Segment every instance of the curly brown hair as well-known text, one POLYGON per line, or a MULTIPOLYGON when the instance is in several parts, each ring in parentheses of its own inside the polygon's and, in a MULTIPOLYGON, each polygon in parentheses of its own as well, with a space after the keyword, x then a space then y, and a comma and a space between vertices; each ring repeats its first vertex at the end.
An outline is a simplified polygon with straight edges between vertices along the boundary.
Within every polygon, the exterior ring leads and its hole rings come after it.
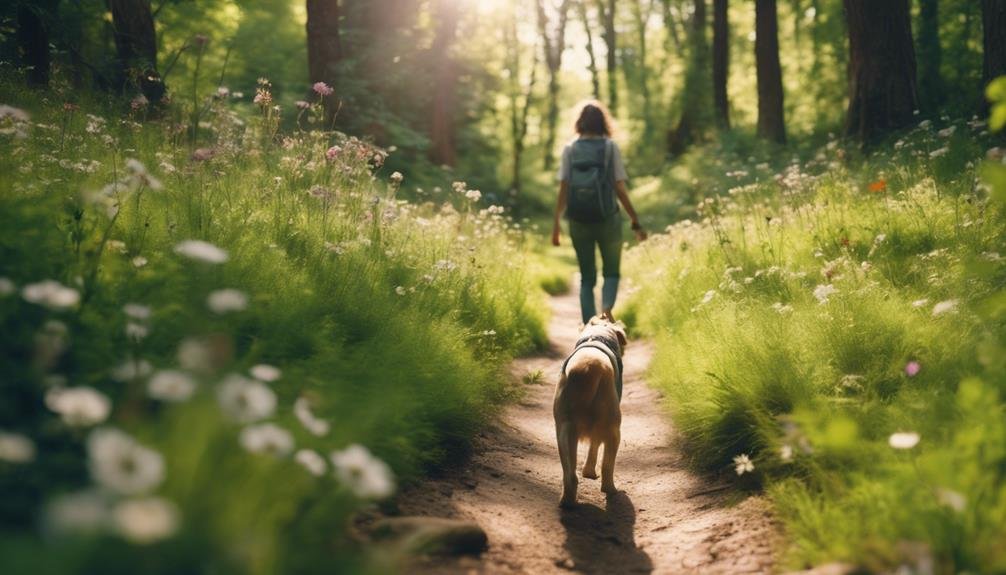
POLYGON ((574 126, 576 133, 580 135, 596 135, 610 137, 613 132, 613 124, 609 113, 606 107, 600 102, 595 100, 591 100, 582 105, 582 107, 574 126))

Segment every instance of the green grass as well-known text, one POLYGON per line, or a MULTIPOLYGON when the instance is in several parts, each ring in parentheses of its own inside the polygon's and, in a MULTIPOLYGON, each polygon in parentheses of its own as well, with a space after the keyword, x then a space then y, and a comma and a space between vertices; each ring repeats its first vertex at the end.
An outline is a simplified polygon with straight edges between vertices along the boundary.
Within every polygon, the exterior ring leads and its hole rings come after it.
POLYGON ((409 203, 395 199, 397 186, 373 159, 378 150, 345 136, 308 131, 273 137, 273 118, 237 116, 219 102, 207 110, 197 146, 215 150, 212 160, 195 160, 186 129, 170 116, 140 124, 111 105, 85 104, 83 110, 65 111, 60 100, 16 91, 5 85, 0 100, 30 111, 30 122, 2 118, 0 166, 0 275, 14 289, 0 297, 0 370, 3 374, 0 430, 31 437, 38 451, 33 463, 0 463, 0 571, 133 573, 139 561, 147 572, 274 573, 388 571, 389 557, 373 557, 346 535, 347 519, 363 502, 334 475, 330 461, 321 477, 313 477, 286 453, 279 457, 245 452, 238 441, 242 427, 223 417, 216 397, 221 380, 262 363, 281 368, 281 378, 269 384, 279 401, 271 421, 291 433, 297 449, 313 449, 327 459, 330 452, 358 443, 389 464, 399 485, 466 453, 471 436, 520 388, 508 380, 503 366, 515 355, 545 345, 543 297, 534 284, 556 285, 528 264, 522 231, 488 206, 455 193, 451 204, 409 203), (69 427, 44 406, 45 392, 58 385, 91 387, 112 399, 108 425, 124 430, 165 457, 165 481, 151 492, 176 506, 180 522, 173 535, 147 545, 128 543, 105 525, 86 535, 53 533, 45 512, 59 496, 91 489, 85 445, 89 429, 69 427), (199 387, 190 400, 171 404, 148 397, 146 375, 116 379, 114 370, 125 361, 149 361, 154 370, 185 369, 199 387), (23 300, 23 287, 49 278, 77 291, 81 303, 54 310, 23 300), (226 263, 197 262, 176 253, 177 245, 192 238, 207 241, 228 252, 226 263), (292 408, 298 397, 307 399, 315 415, 329 423, 331 430, 320 438, 306 431, 292 408), (217 314, 206 305, 210 292, 235 289, 247 297, 245 308, 217 314), (150 319, 130 321, 123 309, 128 302, 150 307, 150 319), (162 186, 152 183, 123 166, 137 159, 162 186), (185 341, 206 356, 200 361, 179 359, 185 341), (148 334, 141 338, 126 337, 127 323, 139 324, 148 334), (130 182, 105 196, 99 191, 123 177, 130 182), (331 162, 324 152, 336 142, 343 151, 331 162), (105 122, 84 114, 105 112, 105 122))
MULTIPOLYGON (((917 128, 868 157, 835 141, 802 162, 755 167, 738 158, 736 165, 709 164, 709 150, 695 150, 681 165, 695 167, 693 189, 707 189, 707 199, 694 202, 698 222, 684 221, 629 252, 626 262, 639 290, 617 313, 657 340, 658 351, 652 366, 653 380, 664 392, 693 464, 703 471, 733 475, 742 486, 766 488, 788 535, 782 564, 796 569, 837 560, 880 572, 932 558, 938 573, 1006 571, 1006 549, 1002 545, 1006 515, 1006 391, 1003 364, 1005 254, 1003 205, 979 179, 978 164, 989 144, 978 127, 958 121, 953 135, 938 135, 935 128, 917 128), (894 449, 888 444, 892 433, 917 433, 922 439, 911 449, 894 449), (732 459, 746 453, 754 462, 755 472, 736 477, 732 459), (724 179, 726 171, 747 173, 745 186, 729 186, 724 179)), ((679 182, 674 172, 664 182, 679 182)))

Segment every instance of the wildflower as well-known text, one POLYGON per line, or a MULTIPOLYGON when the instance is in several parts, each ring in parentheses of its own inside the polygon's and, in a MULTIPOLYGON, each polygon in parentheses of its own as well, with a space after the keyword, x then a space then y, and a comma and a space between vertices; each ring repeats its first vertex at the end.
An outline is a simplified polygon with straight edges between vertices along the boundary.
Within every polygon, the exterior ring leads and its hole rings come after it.
POLYGON ((46 280, 39 282, 25 285, 21 292, 23 298, 28 302, 44 306, 54 310, 65 310, 76 306, 80 300, 80 295, 77 290, 63 285, 54 280, 46 280))
POLYGON ((148 361, 140 359, 128 359, 114 369, 111 374, 112 378, 121 382, 129 382, 149 375, 154 369, 148 361))
MULTIPOLYGON (((28 113, 21 109, 6 105, 0 105, 0 121, 9 118, 16 122, 27 122, 31 119, 28 113)), ((75 107, 73 104, 68 104, 75 107)))
POLYGON ((704 295, 699 305, 704 305, 710 303, 716 295, 716 290, 708 290, 704 295))
POLYGON ((400 172, 396 171, 390 175, 390 179, 392 183, 396 185, 400 185, 404 178, 404 176, 400 172))
POLYGON ((828 303, 830 296, 839 292, 831 283, 826 285, 820 285, 816 286, 813 292, 815 299, 822 305, 828 303))
POLYGON ((893 449, 910 449, 916 446, 920 440, 919 434, 914 432, 897 432, 890 435, 888 443, 893 449))
POLYGON ((957 128, 956 124, 948 127, 938 131, 937 135, 942 138, 948 138, 954 134, 957 128))
POLYGON ((284 456, 290 453, 294 447, 294 441, 291 433, 270 422, 246 427, 240 433, 240 442, 243 448, 251 453, 270 454, 277 456, 284 456))
POLYGON ((927 119, 919 123, 918 128, 922 129, 926 129, 927 128, 931 125, 931 121, 927 119))
POLYGON ((332 146, 326 150, 325 154, 327 161, 334 161, 338 156, 343 149, 339 146, 332 146))
POLYGON ((396 286, 395 291, 399 296, 403 296, 406 295, 407 291, 403 286, 399 285, 400 286, 396 286))
POLYGON ((11 463, 27 463, 34 460, 36 453, 36 448, 34 443, 31 439, 24 435, 0 430, 0 461, 11 463))
POLYGON ((216 91, 216 96, 219 98, 225 98, 230 95, 230 91, 228 87, 224 86, 219 86, 216 91))
POLYGON ((330 428, 329 423, 316 417, 311 410, 308 400, 303 397, 299 397, 294 404, 294 414, 303 426, 311 433, 316 436, 324 436, 329 432, 330 428))
POLYGON ((789 305, 786 305, 781 302, 775 302, 770 308, 782 315, 785 315, 793 312, 793 307, 789 305))
POLYGON ((733 462, 735 467, 735 471, 738 476, 748 473, 753 472, 755 468, 752 462, 747 454, 741 454, 733 458, 733 462))
POLYGON ((477 202, 481 199, 482 195, 479 190, 469 190, 465 192, 465 197, 469 200, 473 202, 477 202))
POLYGON ((955 299, 950 299, 935 304, 932 310, 932 316, 937 317, 955 311, 959 301, 955 299))
POLYGON ((334 93, 334 89, 330 86, 323 82, 316 82, 312 87, 313 91, 320 96, 324 97, 332 95, 334 93))
POLYGON ((268 89, 264 88, 258 88, 252 102, 263 108, 268 108, 272 103, 272 97, 271 93, 268 89))
POLYGON ((230 312, 242 311, 246 309, 248 304, 248 299, 247 295, 240 291, 235 289, 222 289, 211 292, 207 298, 207 305, 211 311, 221 315, 230 312))
POLYGON ((164 461, 161 454, 140 444, 130 436, 119 430, 112 428, 99 428, 90 433, 87 442, 89 468, 93 479, 100 485, 122 494, 135 495, 148 492, 160 485, 165 475, 164 461))
POLYGON ((108 496, 96 490, 88 490, 59 496, 48 503, 45 510, 45 522, 47 527, 57 533, 92 533, 101 531, 108 528, 111 521, 108 496))
POLYGON ((173 503, 162 498, 154 497, 126 500, 117 504, 112 513, 113 522, 117 531, 124 539, 137 544, 151 544, 169 538, 177 531, 180 521, 178 509, 173 503))
POLYGON ((225 378, 218 388, 218 400, 224 412, 235 421, 242 423, 248 423, 260 420, 271 416, 275 410, 277 401, 275 393, 264 383, 248 379, 238 374, 231 374, 225 378))
POLYGON ((211 148, 197 148, 192 152, 190 159, 194 161, 201 162, 207 161, 211 159, 215 156, 215 150, 211 148))
POLYGON ((294 460, 314 476, 319 477, 325 473, 327 466, 323 457, 315 451, 307 449, 300 449, 294 456, 294 460))
POLYGON ((916 300, 911 303, 913 308, 920 308, 924 307, 929 304, 929 299, 925 298, 923 299, 916 300))
POLYGON ((135 320, 144 321, 148 320, 152 316, 152 311, 149 306, 133 303, 129 303, 123 306, 123 310, 127 316, 135 320))
POLYGON ((16 290, 16 286, 13 281, 6 277, 0 277, 0 297, 4 297, 13 294, 16 290))
POLYGON ((125 167, 135 185, 144 185, 152 190, 157 191, 163 189, 163 184, 156 178, 151 175, 143 164, 137 160, 133 158, 126 160, 125 167))
POLYGON ((250 375, 256 380, 264 382, 273 382, 277 380, 281 377, 282 373, 280 369, 268 364, 258 364, 249 369, 250 375))
POLYGON ((336 475, 342 483, 361 499, 382 499, 391 495, 394 490, 394 480, 391 470, 386 463, 372 455, 366 447, 358 444, 354 444, 343 450, 334 452, 330 456, 336 475))
POLYGON ((72 388, 55 388, 47 392, 44 398, 45 405, 50 410, 59 415, 64 423, 73 427, 83 427, 95 425, 106 420, 111 411, 111 402, 107 396, 90 387, 76 387, 72 388))
POLYGON ((793 456, 793 447, 787 444, 783 444, 780 449, 780 457, 784 462, 788 462, 792 460, 793 456))
POLYGON ((916 361, 910 361, 905 365, 904 370, 905 374, 909 377, 913 377, 919 373, 921 369, 921 365, 916 361))
POLYGON ((134 322, 128 322, 125 327, 125 334, 128 340, 139 342, 149 335, 149 328, 142 324, 134 322))
POLYGON ((938 149, 934 150, 929 153, 929 157, 932 159, 938 158, 946 155, 949 151, 948 147, 945 146, 938 149))
POLYGON ((954 490, 946 488, 938 488, 936 491, 937 498, 940 504, 945 506, 959 513, 964 511, 966 507, 967 501, 966 497, 962 494, 954 490))
POLYGON ((185 240, 176 245, 174 251, 178 254, 194 260, 212 264, 221 264, 228 261, 229 257, 226 251, 210 243, 200 240, 185 240))
POLYGON ((184 369, 199 372, 203 372, 210 371, 213 366, 213 354, 211 349, 204 341, 194 338, 187 338, 180 343, 177 353, 177 359, 180 366, 184 369))
POLYGON ((868 191, 875 193, 879 193, 885 191, 887 187, 887 183, 884 179, 880 179, 873 182, 868 185, 868 191))
POLYGON ((456 193, 460 194, 464 193, 467 188, 467 184, 462 181, 456 181, 452 183, 452 188, 456 193))
POLYGON ((161 370, 154 374, 148 382, 147 389, 149 396, 162 401, 175 402, 180 402, 188 400, 196 390, 196 382, 191 376, 184 372, 176 370, 161 370))

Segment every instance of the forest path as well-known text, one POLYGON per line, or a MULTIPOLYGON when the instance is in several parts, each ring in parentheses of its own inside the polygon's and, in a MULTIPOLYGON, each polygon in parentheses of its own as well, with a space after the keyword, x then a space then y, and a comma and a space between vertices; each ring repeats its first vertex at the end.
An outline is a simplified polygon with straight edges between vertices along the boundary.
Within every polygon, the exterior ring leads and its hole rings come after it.
MULTIPOLYGON (((654 349, 650 341, 630 341, 625 352, 622 442, 616 461, 615 482, 621 493, 606 500, 598 481, 580 478, 578 507, 568 511, 558 508, 561 474, 552 415, 552 397, 561 363, 578 339, 579 307, 577 296, 570 294, 551 298, 550 349, 544 354, 516 360, 511 367, 516 377, 541 370, 540 382, 530 385, 522 402, 507 409, 500 421, 479 436, 474 457, 467 465, 409 490, 399 498, 401 513, 473 520, 486 529, 490 547, 480 558, 423 559, 408 568, 409 573, 712 573, 758 573, 771 571, 777 532, 765 500, 752 496, 737 503, 740 494, 723 485, 710 485, 707 480, 687 469, 667 413, 662 408, 661 394, 647 386, 644 378, 654 349)), ((586 445, 579 446, 580 466, 585 458, 586 445)))

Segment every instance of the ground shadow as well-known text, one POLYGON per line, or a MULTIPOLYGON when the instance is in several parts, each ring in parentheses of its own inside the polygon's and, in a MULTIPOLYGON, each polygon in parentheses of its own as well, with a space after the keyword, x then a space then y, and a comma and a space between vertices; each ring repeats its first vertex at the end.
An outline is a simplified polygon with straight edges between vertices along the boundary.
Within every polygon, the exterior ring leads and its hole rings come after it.
POLYGON ((637 547, 634 538, 634 527, 636 519, 636 509, 626 493, 621 491, 607 498, 605 509, 592 504, 582 503, 572 508, 560 510, 560 520, 566 531, 565 547, 574 563, 574 570, 586 573, 650 573, 654 570, 652 560, 643 550, 637 547))

